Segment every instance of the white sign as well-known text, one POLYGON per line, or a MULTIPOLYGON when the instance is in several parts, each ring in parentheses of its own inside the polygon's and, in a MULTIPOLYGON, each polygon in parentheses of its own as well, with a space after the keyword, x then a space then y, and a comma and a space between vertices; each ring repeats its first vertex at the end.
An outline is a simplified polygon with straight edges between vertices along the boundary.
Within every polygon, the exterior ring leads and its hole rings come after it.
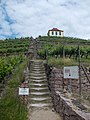
POLYGON ((79 70, 78 66, 69 66, 71 67, 67 66, 69 67, 64 67, 64 78, 65 78, 78 79, 79 77, 79 70))
POLYGON ((29 95, 29 88, 19 88, 19 95, 29 95))

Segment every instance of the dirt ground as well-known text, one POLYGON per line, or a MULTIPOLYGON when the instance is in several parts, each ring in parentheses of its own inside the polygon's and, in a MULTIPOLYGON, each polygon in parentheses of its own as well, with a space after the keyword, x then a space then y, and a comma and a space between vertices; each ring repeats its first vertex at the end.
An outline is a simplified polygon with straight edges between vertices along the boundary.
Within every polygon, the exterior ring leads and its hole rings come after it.
POLYGON ((39 108, 31 110, 29 112, 30 117, 29 115, 29 120, 62 120, 58 114, 52 109, 48 108, 39 108))

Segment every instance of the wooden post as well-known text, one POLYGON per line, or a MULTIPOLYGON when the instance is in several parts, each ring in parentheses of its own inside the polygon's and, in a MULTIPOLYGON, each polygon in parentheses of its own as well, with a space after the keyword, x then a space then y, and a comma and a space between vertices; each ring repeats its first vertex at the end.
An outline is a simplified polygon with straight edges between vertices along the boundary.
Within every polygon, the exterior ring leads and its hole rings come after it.
POLYGON ((63 60, 65 57, 65 51, 64 47, 65 47, 63 42, 63 60))
POLYGON ((62 91, 64 91, 64 77, 62 77, 62 91))
POLYGON ((80 50, 80 45, 78 45, 78 55, 79 67, 79 95, 81 96, 82 89, 82 85, 80 84, 82 84, 81 79, 81 63, 80 50))
POLYGON ((37 57, 37 42, 35 38, 33 43, 34 49, 34 59, 38 58, 37 57))
POLYGON ((69 82, 70 86, 70 94, 72 94, 72 79, 70 77, 70 84, 69 82))
POLYGON ((47 43, 47 39, 46 42, 46 61, 48 65, 48 54, 47 43))

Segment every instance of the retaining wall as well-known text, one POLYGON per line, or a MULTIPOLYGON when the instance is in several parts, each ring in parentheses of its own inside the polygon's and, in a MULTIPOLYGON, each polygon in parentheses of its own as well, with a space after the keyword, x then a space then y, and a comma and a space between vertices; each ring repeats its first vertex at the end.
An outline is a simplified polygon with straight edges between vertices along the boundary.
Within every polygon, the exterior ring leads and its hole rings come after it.
POLYGON ((54 108, 56 111, 56 112, 60 114, 61 117, 62 115, 63 120, 90 120, 90 113, 87 112, 87 114, 85 111, 81 111, 81 109, 75 106, 72 102, 72 100, 68 99, 58 92, 55 92, 55 94, 54 92, 52 96, 54 108))
MULTIPOLYGON (((68 90, 68 82, 65 83, 67 84, 63 83, 63 76, 62 70, 58 69, 60 70, 58 70, 54 68, 53 70, 53 68, 46 65, 45 64, 48 81, 49 89, 50 89, 53 103, 54 107, 54 108, 56 111, 56 112, 60 114, 61 117, 62 115, 63 120, 90 120, 90 111, 89 113, 87 108, 88 106, 87 107, 81 104, 79 100, 78 102, 75 98, 71 99, 67 98, 66 97, 63 93, 63 84, 64 84, 66 90, 68 90)), ((74 84, 73 92, 76 92, 78 88, 77 83, 77 79, 75 82, 74 80, 73 86, 74 84)))

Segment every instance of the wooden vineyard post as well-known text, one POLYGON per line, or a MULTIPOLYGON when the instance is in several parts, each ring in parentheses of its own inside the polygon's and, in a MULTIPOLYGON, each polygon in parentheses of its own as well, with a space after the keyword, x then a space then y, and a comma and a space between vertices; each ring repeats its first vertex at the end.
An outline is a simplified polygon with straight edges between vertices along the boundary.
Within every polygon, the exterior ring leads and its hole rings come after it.
POLYGON ((70 86, 69 91, 71 95, 72 93, 72 79, 69 79, 69 88, 70 86))
POLYGON ((79 66, 79 93, 80 97, 82 93, 82 87, 81 83, 82 85, 81 80, 81 63, 80 50, 80 46, 78 44, 78 54, 79 58, 78 56, 79 66))
POLYGON ((47 39, 46 42, 46 61, 48 65, 48 52, 47 43, 47 39))
POLYGON ((63 60, 65 57, 65 48, 64 50, 65 47, 63 42, 63 60))
POLYGON ((62 91, 64 91, 64 75, 62 78, 62 91))

